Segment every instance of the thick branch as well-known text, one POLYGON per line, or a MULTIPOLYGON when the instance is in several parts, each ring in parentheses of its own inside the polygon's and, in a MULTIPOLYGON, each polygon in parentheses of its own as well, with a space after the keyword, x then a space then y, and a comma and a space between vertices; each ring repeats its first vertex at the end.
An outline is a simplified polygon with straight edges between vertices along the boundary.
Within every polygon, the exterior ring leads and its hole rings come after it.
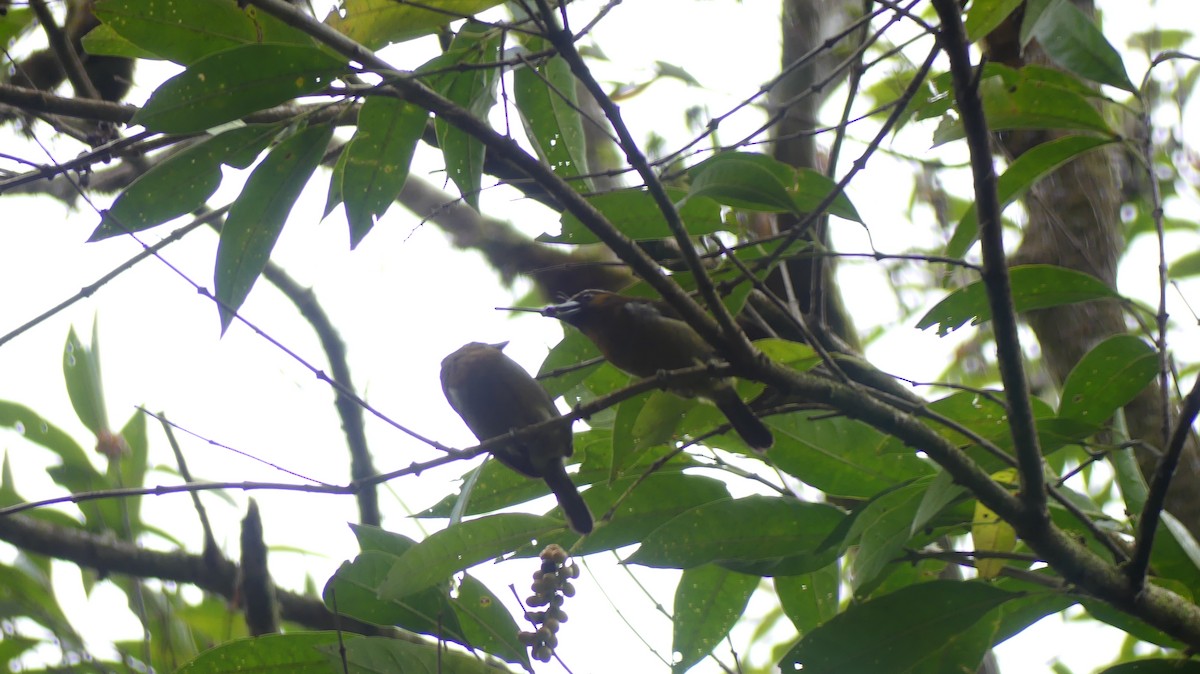
MULTIPOLYGON (((209 563, 204 556, 181 552, 163 552, 144 549, 132 544, 70 528, 53 525, 34 518, 20 515, 0 516, 0 539, 29 552, 68 561, 83 567, 141 578, 154 578, 193 585, 231 601, 235 600, 238 569, 234 563, 223 557, 217 557, 214 563, 209 563)), ((314 629, 341 629, 372 635, 393 635, 397 632, 345 618, 339 618, 328 611, 320 600, 281 590, 278 595, 282 617, 314 629)))
POLYGON ((977 499, 1013 526, 1018 536, 1067 581, 1089 594, 1139 618, 1194 648, 1200 645, 1200 607, 1176 594, 1148 584, 1140 592, 1117 567, 1077 542, 1074 538, 1045 520, 1042 513, 1029 510, 1020 499, 998 484, 956 445, 909 414, 880 402, 862 391, 807 374, 798 373, 771 362, 750 374, 782 393, 832 407, 850 418, 860 420, 928 455, 951 475, 956 483, 970 490, 977 499))
POLYGON ((982 274, 992 314, 992 325, 998 353, 998 362, 1009 414, 1009 424, 1018 458, 1023 498, 1034 515, 1045 525, 1049 524, 1041 453, 1025 373, 1004 247, 1000 205, 996 189, 996 176, 991 153, 990 138, 978 89, 977 71, 971 65, 968 45, 960 16, 961 8, 956 0, 933 0, 942 23, 938 39, 949 60, 956 98, 970 153, 984 266, 982 274))

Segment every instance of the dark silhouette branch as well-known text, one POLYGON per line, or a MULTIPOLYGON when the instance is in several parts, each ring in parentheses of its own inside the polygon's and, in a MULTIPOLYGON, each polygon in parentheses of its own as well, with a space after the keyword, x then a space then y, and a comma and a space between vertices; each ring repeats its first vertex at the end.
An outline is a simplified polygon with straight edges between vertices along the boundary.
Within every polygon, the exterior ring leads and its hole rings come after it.
POLYGON ((996 189, 996 176, 992 158, 990 137, 978 89, 979 72, 971 65, 969 49, 961 19, 961 8, 955 0, 933 0, 942 25, 938 35, 939 44, 949 60, 956 100, 970 152, 976 206, 984 266, 982 275, 992 315, 991 323, 997 347, 997 358, 1006 396, 1010 427, 1018 459, 1023 499, 1036 519, 1049 526, 1042 457, 1024 367, 1004 247, 1000 205, 996 189))

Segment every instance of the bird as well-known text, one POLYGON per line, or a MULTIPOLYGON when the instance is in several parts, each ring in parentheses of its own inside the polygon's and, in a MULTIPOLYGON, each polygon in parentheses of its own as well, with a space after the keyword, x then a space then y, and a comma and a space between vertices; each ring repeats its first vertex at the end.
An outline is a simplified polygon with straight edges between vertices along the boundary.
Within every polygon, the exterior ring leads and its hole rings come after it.
MULTIPOLYGON (((471 342, 442 359, 440 378, 446 400, 481 442, 560 416, 550 396, 540 384, 502 351, 508 343, 490 344, 471 342)), ((565 469, 564 459, 573 455, 573 437, 569 422, 547 426, 532 435, 512 438, 493 447, 491 454, 504 465, 522 475, 543 480, 554 494, 571 528, 577 533, 586 534, 593 530, 593 519, 590 511, 565 469)))
MULTIPOLYGON (((542 315, 557 318, 577 328, 594 343, 604 357, 617 368, 638 377, 650 377, 660 372, 685 368, 707 363, 717 357, 716 351, 667 303, 659 300, 626 296, 602 290, 591 289, 579 292, 566 301, 540 309, 542 315)), ((754 450, 767 450, 775 441, 770 430, 738 396, 731 377, 719 377, 697 384, 670 388, 672 392, 685 397, 697 397, 712 401, 725 416, 736 433, 754 450)))

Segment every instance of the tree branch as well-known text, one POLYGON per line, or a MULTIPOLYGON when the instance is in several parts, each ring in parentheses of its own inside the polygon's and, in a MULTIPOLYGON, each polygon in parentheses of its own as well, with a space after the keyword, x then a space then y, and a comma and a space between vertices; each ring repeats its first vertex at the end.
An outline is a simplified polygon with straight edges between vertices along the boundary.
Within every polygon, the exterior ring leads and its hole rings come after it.
POLYGON ((1004 247, 1001 211, 996 189, 996 177, 991 152, 990 136, 978 91, 977 71, 972 67, 967 43, 960 15, 962 10, 956 0, 932 0, 942 24, 937 40, 949 59, 956 99, 970 153, 984 266, 982 276, 992 314, 992 325, 998 353, 997 358, 1009 413, 1009 424, 1018 458, 1023 500, 1043 526, 1049 526, 1042 458, 1024 367, 1004 247))

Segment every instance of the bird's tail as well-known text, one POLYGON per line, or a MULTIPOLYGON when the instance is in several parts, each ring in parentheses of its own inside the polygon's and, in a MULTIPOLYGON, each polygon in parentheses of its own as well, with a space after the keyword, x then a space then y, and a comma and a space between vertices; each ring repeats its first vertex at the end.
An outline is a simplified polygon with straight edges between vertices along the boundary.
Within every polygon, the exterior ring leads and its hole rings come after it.
POLYGON ((559 460, 554 467, 546 470, 543 478, 554 494, 571 528, 579 534, 586 534, 591 532, 593 528, 593 518, 591 512, 567 473, 563 464, 559 460))
POLYGON ((720 410, 727 418, 735 432, 752 448, 760 452, 772 447, 774 440, 773 435, 770 430, 737 395, 733 388, 729 387, 718 392, 713 401, 720 410))

